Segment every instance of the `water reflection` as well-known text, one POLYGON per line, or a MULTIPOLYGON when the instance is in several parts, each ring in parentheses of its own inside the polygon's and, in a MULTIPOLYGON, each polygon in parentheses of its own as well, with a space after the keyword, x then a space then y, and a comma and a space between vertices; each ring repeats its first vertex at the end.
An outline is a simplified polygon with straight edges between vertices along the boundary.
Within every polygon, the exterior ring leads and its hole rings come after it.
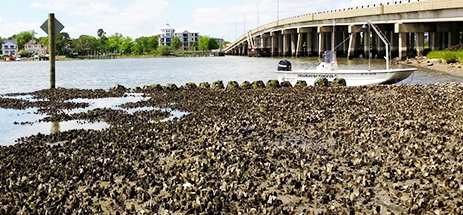
POLYGON ((60 127, 59 122, 53 122, 52 125, 51 133, 54 134, 59 133, 60 131, 60 127))
MULTIPOLYGON (((45 134, 53 134, 74 129, 85 129, 100 130, 111 127, 107 122, 90 122, 86 120, 73 120, 61 122, 39 122, 48 115, 38 113, 38 108, 28 108, 24 110, 10 109, 0 108, 0 145, 9 145, 14 144, 17 139, 40 133, 45 134)), ((143 97, 143 94, 128 94, 123 97, 111 98, 87 99, 74 99, 68 101, 89 103, 89 107, 67 110, 67 114, 85 113, 98 108, 107 108, 115 110, 123 110, 130 114, 132 114, 138 111, 148 111, 159 110, 171 113, 172 116, 163 120, 163 122, 179 118, 188 114, 187 112, 183 112, 167 108, 145 107, 125 109, 120 107, 122 105, 131 102, 135 103, 141 101, 145 101, 149 99, 148 97, 143 97)), ((8 97, 14 99, 34 100, 33 96, 29 95, 24 96, 1 96, 4 98, 8 97)))

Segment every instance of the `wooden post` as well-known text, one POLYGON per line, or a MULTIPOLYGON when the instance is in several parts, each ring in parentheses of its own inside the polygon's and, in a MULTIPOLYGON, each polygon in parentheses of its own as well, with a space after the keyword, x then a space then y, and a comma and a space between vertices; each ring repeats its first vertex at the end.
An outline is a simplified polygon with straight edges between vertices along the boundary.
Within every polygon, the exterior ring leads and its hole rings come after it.
POLYGON ((55 18, 53 12, 49 14, 48 22, 48 26, 49 44, 49 50, 50 70, 50 88, 53 89, 55 88, 55 62, 56 46, 56 42, 55 37, 56 39, 55 24, 55 18))

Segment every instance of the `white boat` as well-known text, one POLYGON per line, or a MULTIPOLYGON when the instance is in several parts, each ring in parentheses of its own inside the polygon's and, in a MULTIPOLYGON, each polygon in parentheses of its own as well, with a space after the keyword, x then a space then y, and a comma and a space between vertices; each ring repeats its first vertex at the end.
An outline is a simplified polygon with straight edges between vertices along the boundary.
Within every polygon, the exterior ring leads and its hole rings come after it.
POLYGON ((289 61, 285 60, 280 61, 277 73, 279 82, 288 81, 294 86, 299 81, 304 81, 309 85, 314 85, 316 80, 323 77, 329 81, 333 81, 335 79, 344 79, 347 86, 373 85, 378 84, 391 84, 399 82, 409 77, 413 72, 417 70, 416 68, 409 68, 389 69, 389 43, 377 28, 369 22, 368 25, 374 29, 386 46, 386 70, 338 70, 336 54, 334 51, 325 52, 321 62, 315 70, 298 70, 292 71, 291 64, 289 61))

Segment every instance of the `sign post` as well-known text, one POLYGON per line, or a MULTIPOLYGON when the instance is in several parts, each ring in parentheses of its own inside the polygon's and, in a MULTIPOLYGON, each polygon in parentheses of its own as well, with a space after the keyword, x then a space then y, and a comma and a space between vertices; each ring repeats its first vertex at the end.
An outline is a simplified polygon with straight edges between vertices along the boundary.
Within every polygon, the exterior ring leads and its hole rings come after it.
POLYGON ((53 13, 50 13, 49 16, 48 21, 49 41, 50 53, 49 51, 50 69, 50 88, 53 89, 55 88, 55 63, 56 45, 56 41, 55 22, 55 18, 53 13))
POLYGON ((49 38, 49 49, 50 71, 50 88, 53 89, 55 88, 55 68, 56 46, 56 34, 60 34, 59 33, 64 27, 59 21, 55 19, 54 13, 50 13, 48 17, 48 20, 44 22, 41 28, 43 30, 48 34, 49 38))

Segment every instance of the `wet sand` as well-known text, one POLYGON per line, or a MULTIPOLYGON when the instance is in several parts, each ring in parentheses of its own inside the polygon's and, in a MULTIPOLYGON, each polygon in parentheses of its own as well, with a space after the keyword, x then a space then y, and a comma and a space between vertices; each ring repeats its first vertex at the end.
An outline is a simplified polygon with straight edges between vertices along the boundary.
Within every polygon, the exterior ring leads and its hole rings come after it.
POLYGON ((450 63, 444 62, 443 60, 439 59, 416 58, 415 58, 414 58, 406 60, 397 62, 395 62, 404 65, 420 68, 424 68, 437 71, 458 77, 463 77, 463 64, 459 63, 460 62, 450 63))
POLYGON ((0 213, 13 214, 21 212, 25 214, 94 214, 132 214, 143 212, 147 214, 184 214, 189 213, 220 214, 311 214, 461 214, 463 209, 463 140, 463 84, 372 86, 364 87, 308 87, 240 90, 188 89, 170 90, 154 88, 136 89, 151 99, 124 105, 124 107, 163 107, 188 112, 184 117, 162 122, 170 114, 156 110, 131 115, 122 111, 101 109, 86 114, 68 115, 58 110, 71 106, 86 106, 80 103, 61 103, 69 99, 120 96, 129 90, 122 87, 108 91, 68 90, 46 90, 34 93, 37 98, 46 98, 46 101, 28 103, 9 99, 0 99, 0 107, 21 108, 32 106, 41 108, 49 114, 51 121, 75 119, 103 120, 112 126, 101 131, 75 130, 49 135, 35 135, 9 147, 0 147, 0 213))

